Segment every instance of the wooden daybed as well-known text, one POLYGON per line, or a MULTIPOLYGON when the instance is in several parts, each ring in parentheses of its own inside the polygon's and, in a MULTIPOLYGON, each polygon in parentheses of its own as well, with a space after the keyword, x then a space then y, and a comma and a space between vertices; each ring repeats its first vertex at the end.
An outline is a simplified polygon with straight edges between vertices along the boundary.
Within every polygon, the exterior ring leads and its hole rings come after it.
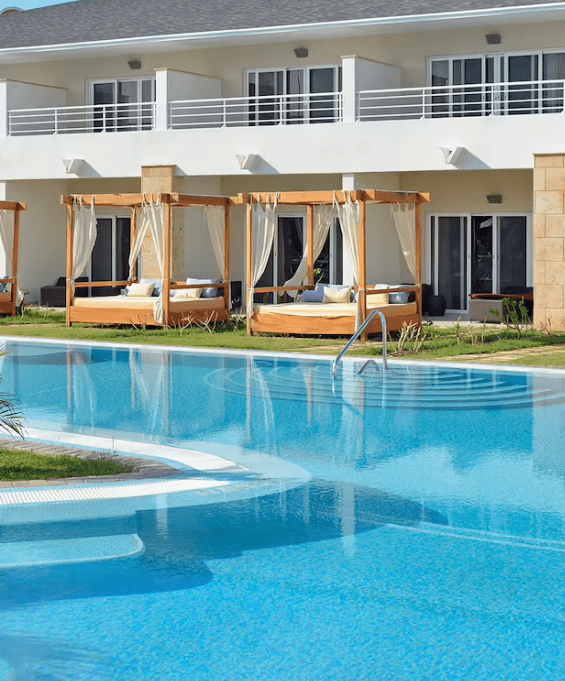
MULTIPOLYGON (((19 243, 20 211, 27 210, 27 203, 23 202, 0 201, 0 210, 13 211, 13 235, 11 259, 11 277, 1 278, 0 283, 10 290, 0 292, 0 314, 14 316, 16 315, 18 306, 18 267, 19 243)), ((5 254, 9 257, 10 254, 5 254)))
MULTIPOLYGON (((230 309, 229 253, 230 235, 230 207, 237 202, 227 197, 195 196, 175 193, 149 194, 94 195, 95 207, 129 207, 132 213, 131 226, 133 243, 137 221, 137 210, 147 201, 159 202, 165 206, 164 232, 163 236, 164 250, 163 307, 165 320, 159 324, 154 316, 157 298, 152 296, 136 297, 123 296, 77 297, 73 295, 71 282, 74 229, 74 200, 80 201, 90 207, 93 195, 67 195, 62 197, 62 202, 68 209, 67 248, 67 327, 74 322, 106 324, 129 324, 155 326, 176 326, 194 322, 208 323, 228 319, 230 309), (204 284, 190 284, 170 280, 172 241, 171 229, 173 208, 221 205, 225 210, 225 257, 223 282, 211 284, 206 288, 218 289, 223 295, 209 298, 178 299, 174 297, 176 290, 202 288, 204 284)), ((136 278, 124 281, 74 282, 75 288, 117 287, 122 288, 137 282, 136 278)))
MULTIPOLYGON (((429 201, 429 195, 413 192, 399 192, 372 190, 355 190, 350 192, 338 191, 284 192, 277 194, 277 205, 299 205, 307 207, 308 246, 308 284, 300 287, 262 287, 254 289, 254 293, 263 293, 310 290, 314 288, 314 259, 313 255, 314 205, 330 205, 335 201, 342 203, 348 200, 360 202, 360 242, 358 246, 360 257, 360 285, 352 287, 360 298, 361 324, 377 306, 383 313, 387 321, 387 331, 397 331, 410 324, 421 326, 422 316, 422 287, 421 283, 422 261, 422 244, 421 204, 429 201), (367 284, 366 267, 366 204, 413 204, 415 208, 416 270, 417 285, 412 286, 396 286, 378 290, 367 284), (384 293, 399 292, 413 293, 414 301, 401 304, 375 304, 371 302, 372 293, 384 293)), ((356 303, 290 303, 275 305, 259 305, 253 304, 248 293, 247 304, 253 306, 253 314, 249 316, 248 333, 263 332, 306 335, 352 335, 356 329, 356 303)), ((249 293, 253 258, 252 245, 252 202, 268 203, 274 194, 239 194, 239 202, 247 204, 247 289, 249 293)), ((366 339, 369 334, 380 333, 382 329, 379 315, 375 315, 362 337, 366 339)))

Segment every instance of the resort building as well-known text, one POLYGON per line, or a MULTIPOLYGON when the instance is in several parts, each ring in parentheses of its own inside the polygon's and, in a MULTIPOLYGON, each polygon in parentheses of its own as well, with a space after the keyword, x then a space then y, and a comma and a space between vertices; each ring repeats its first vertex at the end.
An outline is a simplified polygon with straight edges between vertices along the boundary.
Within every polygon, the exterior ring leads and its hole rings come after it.
MULTIPOLYGON (((0 200, 28 202, 20 230, 19 282, 29 302, 39 301, 41 287, 51 285, 66 272, 66 206, 61 204, 61 195, 166 192, 233 197, 250 192, 372 189, 429 193, 432 200, 423 206, 422 278, 433 294, 444 297, 447 310, 464 315, 470 310, 470 294, 521 293, 533 288, 535 325, 565 330, 565 145, 563 141, 565 68, 565 3, 530 0, 411 1, 289 0, 282 5, 260 0, 246 2, 147 0, 84 0, 27 11, 11 11, 0 16, 0 200)), ((372 284, 414 284, 389 208, 371 206, 367 215, 367 281, 372 284)), ((221 278, 202 214, 184 211, 173 217, 173 277, 221 278)), ((130 212, 97 208, 98 236, 85 276, 95 280, 127 279, 130 212)), ((292 277, 302 256, 306 227, 306 210, 283 205, 278 212, 277 235, 260 285, 280 285, 292 277)), ((328 283, 351 283, 353 270, 335 223, 316 261, 328 283)), ((232 208, 230 254, 231 280, 246 281, 245 205, 232 208)), ((144 276, 155 276, 147 255, 142 266, 144 276)))

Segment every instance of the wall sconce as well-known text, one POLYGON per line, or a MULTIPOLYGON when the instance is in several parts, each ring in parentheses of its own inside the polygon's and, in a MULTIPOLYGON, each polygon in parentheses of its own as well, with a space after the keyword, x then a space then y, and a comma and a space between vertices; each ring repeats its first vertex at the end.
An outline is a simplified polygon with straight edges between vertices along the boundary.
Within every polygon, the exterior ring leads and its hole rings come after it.
POLYGON ((489 204, 501 204, 502 202, 502 195, 498 194, 496 195, 487 195, 486 197, 489 204))
POLYGON ((127 62, 131 70, 139 70, 141 67, 141 61, 137 59, 133 60, 130 60, 127 62))
POLYGON ((307 58, 309 53, 308 48, 302 47, 298 47, 294 49, 294 53, 297 58, 307 58))
POLYGON ((448 164, 455 165, 460 156, 464 149, 464 147, 458 146, 452 150, 441 146, 441 151, 444 157, 445 163, 448 164))
POLYGON ((247 170, 252 172, 256 166, 260 158, 259 154, 252 153, 247 154, 236 154, 237 159, 241 170, 247 170))
POLYGON ((67 174, 73 174, 78 175, 81 167, 85 161, 82 159, 62 159, 67 174))
POLYGON ((497 45, 501 43, 501 36, 498 32, 494 32, 485 35, 486 40, 487 44, 492 45, 497 45))

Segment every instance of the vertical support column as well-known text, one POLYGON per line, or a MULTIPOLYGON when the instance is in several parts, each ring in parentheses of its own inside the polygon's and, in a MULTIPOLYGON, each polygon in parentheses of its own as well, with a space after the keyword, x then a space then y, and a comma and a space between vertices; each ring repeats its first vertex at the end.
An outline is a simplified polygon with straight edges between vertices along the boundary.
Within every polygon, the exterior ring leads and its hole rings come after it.
MULTIPOLYGON (((137 231, 137 217, 138 211, 134 205, 131 210, 130 227, 130 241, 131 245, 130 248, 133 247, 137 231)), ((131 280, 138 280, 137 264, 137 260, 132 267, 131 276, 131 280)))
POLYGON ((171 247, 172 243, 171 232, 172 223, 171 214, 172 211, 170 199, 166 202, 164 227, 165 231, 164 250, 164 255, 163 292, 164 327, 169 327, 170 295, 171 269, 171 247))
POLYGON ((66 323, 66 327, 71 327, 70 310, 73 300, 71 280, 72 279, 73 263, 73 252, 74 230, 74 206, 71 198, 71 202, 67 205, 67 266, 66 289, 67 316, 66 323))
POLYGON ((252 281, 252 259, 253 255, 252 250, 252 210, 251 201, 252 197, 247 197, 246 214, 246 251, 247 261, 246 284, 246 306, 248 323, 247 328, 247 335, 252 336, 253 334, 251 329, 250 320, 253 313, 253 303, 251 291, 252 281))
POLYGON ((225 212, 224 245, 224 271, 223 275, 224 283, 229 284, 224 289, 224 302, 226 315, 227 313, 228 315, 231 307, 231 274, 230 251, 231 229, 231 206, 227 203, 224 208, 225 212))
POLYGON ((18 205, 14 212, 14 229, 13 240, 12 263, 12 269, 11 273, 12 281, 11 287, 12 309, 12 316, 15 316, 17 312, 18 284, 18 268, 19 246, 20 213, 20 208, 18 205))
POLYGON ((8 96, 7 92, 8 86, 8 81, 2 79, 0 82, 0 138, 4 138, 8 137, 9 127, 8 96))
POLYGON ((534 156, 534 278, 534 326, 539 329, 550 331, 565 331, 565 158, 565 154, 538 154, 534 156))
POLYGON ((308 250, 307 256, 308 272, 308 281, 309 285, 313 285, 315 283, 314 278, 314 209, 313 205, 307 205, 307 228, 308 250))
POLYGON ((155 130, 168 130, 168 101, 169 97, 168 78, 168 70, 159 68, 160 69, 156 69, 156 88, 155 111, 155 130))
POLYGON ((353 123, 356 119, 356 64, 357 56, 342 56, 342 86, 343 108, 343 123, 353 123))
MULTIPOLYGON (((360 233, 359 254, 360 266, 359 293, 361 312, 361 323, 364 323, 367 317, 366 296, 366 215, 366 203, 364 199, 360 199, 360 233)), ((368 338, 368 332, 363 332, 361 336, 361 340, 366 341, 368 338)))
POLYGON ((421 326, 422 314, 422 221, 421 204, 418 200, 415 205, 415 233, 416 251, 415 255, 416 277, 416 283, 418 287, 416 294, 417 311, 419 316, 420 324, 421 326))

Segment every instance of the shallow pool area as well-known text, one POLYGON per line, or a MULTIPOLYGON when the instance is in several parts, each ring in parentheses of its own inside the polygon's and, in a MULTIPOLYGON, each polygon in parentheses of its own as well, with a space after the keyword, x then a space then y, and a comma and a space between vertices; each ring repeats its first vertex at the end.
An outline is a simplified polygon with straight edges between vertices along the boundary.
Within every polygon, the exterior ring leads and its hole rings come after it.
POLYGON ((372 367, 357 375, 361 362, 346 361, 334 381, 330 361, 325 358, 5 340, 2 390, 15 394, 34 438, 46 433, 57 442, 95 442, 113 452, 125 448, 183 461, 184 476, 199 483, 179 492, 0 505, 0 679, 244 680, 461 679, 560 679, 564 677, 565 611, 565 373, 392 362, 388 372, 372 367))

